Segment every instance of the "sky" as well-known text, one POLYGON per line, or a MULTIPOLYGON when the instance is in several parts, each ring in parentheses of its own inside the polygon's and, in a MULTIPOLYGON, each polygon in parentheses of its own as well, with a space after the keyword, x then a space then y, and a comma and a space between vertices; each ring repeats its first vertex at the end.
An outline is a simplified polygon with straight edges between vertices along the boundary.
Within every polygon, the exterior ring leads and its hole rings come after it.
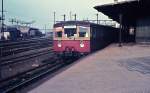
MULTIPOLYGON (((53 13, 55 10, 56 14, 56 20, 58 21, 62 21, 63 19, 63 14, 66 14, 66 19, 69 20, 70 18, 69 13, 70 15, 70 11, 73 14, 77 13, 77 20, 90 19, 96 19, 96 13, 98 13, 93 7, 97 5, 100 5, 108 3, 112 3, 114 1, 112 0, 4 0, 4 10, 6 11, 5 14, 6 19, 5 23, 9 24, 8 23, 8 19, 9 20, 12 18, 16 18, 16 19, 24 21, 29 22, 34 20, 36 22, 32 25, 35 27, 37 27, 41 29, 45 28, 45 24, 47 29, 52 29, 53 25, 54 22, 52 21, 54 20, 53 13)), ((100 13, 99 18, 102 19, 107 19, 107 17, 100 13)), ((1 2, 0 4, 1 6, 1 2)), ((73 19, 73 16, 72 17, 73 19)))

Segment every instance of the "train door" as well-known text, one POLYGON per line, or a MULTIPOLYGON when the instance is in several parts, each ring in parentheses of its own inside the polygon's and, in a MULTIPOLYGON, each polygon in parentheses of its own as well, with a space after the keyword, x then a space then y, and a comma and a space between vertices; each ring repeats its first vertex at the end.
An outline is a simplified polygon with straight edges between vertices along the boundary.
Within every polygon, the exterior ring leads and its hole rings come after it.
POLYGON ((140 19, 137 21, 136 34, 136 42, 149 43, 150 41, 150 18, 142 18, 144 19, 140 19))

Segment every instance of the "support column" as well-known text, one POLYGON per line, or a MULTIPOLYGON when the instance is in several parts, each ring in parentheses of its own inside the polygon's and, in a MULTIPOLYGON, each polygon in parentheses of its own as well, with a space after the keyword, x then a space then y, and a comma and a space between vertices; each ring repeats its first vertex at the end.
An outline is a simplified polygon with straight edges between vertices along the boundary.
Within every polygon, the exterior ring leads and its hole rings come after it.
POLYGON ((98 13, 96 14, 97 20, 97 24, 99 24, 98 20, 99 22, 99 14, 98 13))
POLYGON ((119 30, 119 47, 122 47, 122 19, 123 15, 121 13, 119 16, 120 27, 119 30))

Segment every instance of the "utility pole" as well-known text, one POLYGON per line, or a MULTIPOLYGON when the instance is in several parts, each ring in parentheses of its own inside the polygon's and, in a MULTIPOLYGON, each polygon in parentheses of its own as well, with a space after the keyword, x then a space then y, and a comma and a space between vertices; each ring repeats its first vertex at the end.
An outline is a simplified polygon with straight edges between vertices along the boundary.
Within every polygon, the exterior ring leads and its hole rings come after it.
POLYGON ((54 12, 54 25, 56 22, 56 12, 54 12))
MULTIPOLYGON (((1 30, 0 35, 1 33, 1 38, 5 37, 4 36, 4 32, 3 34, 4 30, 4 5, 3 7, 4 3, 3 0, 2 1, 2 8, 1 21, 2 27, 1 25, 1 30)), ((0 79, 2 77, 1 74, 1 66, 0 69, 0 79)), ((1 54, 0 56, 2 56, 2 49, 0 50, 1 54)))
POLYGON ((70 10, 70 22, 72 19, 72 12, 70 10))
POLYGON ((45 36, 47 31, 46 30, 47 30, 46 23, 44 29, 45 29, 45 36))
POLYGON ((1 14, 2 12, 1 17, 1 26, 2 24, 1 29, 1 34, 3 38, 4 36, 4 4, 3 0, 2 1, 2 9, 1 14))
POLYGON ((16 20, 17 19, 12 18, 12 20, 11 18, 9 22, 11 22, 12 26, 16 20))
POLYGON ((76 22, 77 18, 77 14, 72 15, 74 16, 74 19, 76 22))
POLYGON ((64 13, 63 18, 64 16, 64 21, 66 21, 66 15, 64 13))
POLYGON ((19 21, 17 19, 16 21, 17 27, 19 25, 19 21))

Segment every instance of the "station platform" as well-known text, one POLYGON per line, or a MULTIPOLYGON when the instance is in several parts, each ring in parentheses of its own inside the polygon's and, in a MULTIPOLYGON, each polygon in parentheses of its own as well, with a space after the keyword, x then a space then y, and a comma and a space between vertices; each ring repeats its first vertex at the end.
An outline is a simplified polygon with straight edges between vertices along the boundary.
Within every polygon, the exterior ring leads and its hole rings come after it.
POLYGON ((99 51, 79 60, 67 69, 50 79, 43 83, 37 87, 29 91, 29 93, 150 93, 150 45, 137 45, 139 44, 133 45, 125 45, 122 47, 118 47, 118 45, 117 44, 113 44, 104 49, 99 51))

